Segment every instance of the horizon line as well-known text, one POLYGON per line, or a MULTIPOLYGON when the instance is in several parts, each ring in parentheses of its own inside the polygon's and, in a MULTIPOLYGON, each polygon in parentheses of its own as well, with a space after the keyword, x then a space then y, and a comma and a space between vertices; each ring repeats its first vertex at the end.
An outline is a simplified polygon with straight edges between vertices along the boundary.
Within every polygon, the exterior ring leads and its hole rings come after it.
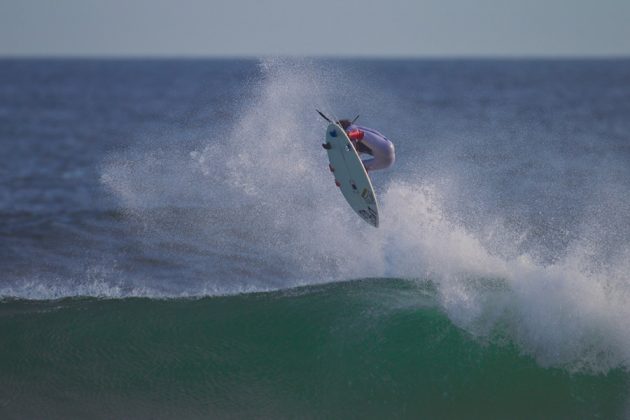
POLYGON ((28 60, 48 59, 71 60, 210 60, 255 60, 271 58, 286 59, 313 59, 354 60, 480 60, 556 60, 560 61, 581 60, 625 60, 630 59, 630 54, 558 54, 427 54, 419 55, 405 54, 351 54, 347 55, 333 54, 315 54, 311 55, 305 54, 150 54, 146 53, 134 54, 123 53, 119 54, 26 54, 0 54, 0 60, 17 60, 21 59, 28 60))

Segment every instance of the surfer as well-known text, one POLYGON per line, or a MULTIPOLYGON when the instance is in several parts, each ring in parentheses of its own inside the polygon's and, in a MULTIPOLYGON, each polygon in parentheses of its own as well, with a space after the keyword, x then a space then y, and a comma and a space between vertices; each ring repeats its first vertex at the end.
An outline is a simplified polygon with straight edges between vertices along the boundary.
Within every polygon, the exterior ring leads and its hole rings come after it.
POLYGON ((395 160, 395 149, 393 143, 378 131, 365 127, 353 124, 350 120, 344 119, 337 122, 345 130, 356 149, 358 154, 366 154, 373 157, 361 161, 367 171, 385 169, 391 166, 395 160))

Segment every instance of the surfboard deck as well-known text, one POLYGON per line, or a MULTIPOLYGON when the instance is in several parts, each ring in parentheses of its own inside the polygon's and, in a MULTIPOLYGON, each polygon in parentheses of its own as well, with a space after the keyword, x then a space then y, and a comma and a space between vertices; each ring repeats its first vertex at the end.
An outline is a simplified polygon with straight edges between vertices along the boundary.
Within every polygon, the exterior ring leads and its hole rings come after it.
POLYGON ((369 177, 359 156, 343 128, 332 122, 327 128, 326 137, 326 143, 330 145, 327 151, 331 171, 334 175, 335 181, 347 202, 360 217, 369 224, 375 227, 379 227, 379 217, 377 200, 369 177))

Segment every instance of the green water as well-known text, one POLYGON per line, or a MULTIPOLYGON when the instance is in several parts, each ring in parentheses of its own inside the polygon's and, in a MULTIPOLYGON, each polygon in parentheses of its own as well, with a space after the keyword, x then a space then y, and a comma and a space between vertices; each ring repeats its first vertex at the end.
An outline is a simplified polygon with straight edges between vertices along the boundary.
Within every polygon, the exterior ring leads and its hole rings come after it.
POLYGON ((605 375, 573 374, 559 368, 544 368, 504 339, 480 341, 452 324, 435 303, 432 288, 398 280, 367 280, 269 293, 187 300, 120 299, 102 300, 90 298, 55 301, 4 301, 0 303, 0 418, 252 418, 624 418, 628 413, 628 372, 614 370, 605 375))

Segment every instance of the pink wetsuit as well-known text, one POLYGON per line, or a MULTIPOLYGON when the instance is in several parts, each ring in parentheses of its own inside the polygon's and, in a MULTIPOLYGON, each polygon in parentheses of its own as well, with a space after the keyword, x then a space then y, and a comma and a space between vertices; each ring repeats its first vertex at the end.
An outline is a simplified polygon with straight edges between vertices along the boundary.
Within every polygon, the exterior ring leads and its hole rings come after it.
POLYGON ((393 164, 395 160, 395 151, 393 143, 378 131, 366 127, 355 125, 349 125, 346 129, 351 139, 356 141, 369 149, 368 153, 373 157, 362 161, 367 171, 383 169, 387 168, 393 164))

